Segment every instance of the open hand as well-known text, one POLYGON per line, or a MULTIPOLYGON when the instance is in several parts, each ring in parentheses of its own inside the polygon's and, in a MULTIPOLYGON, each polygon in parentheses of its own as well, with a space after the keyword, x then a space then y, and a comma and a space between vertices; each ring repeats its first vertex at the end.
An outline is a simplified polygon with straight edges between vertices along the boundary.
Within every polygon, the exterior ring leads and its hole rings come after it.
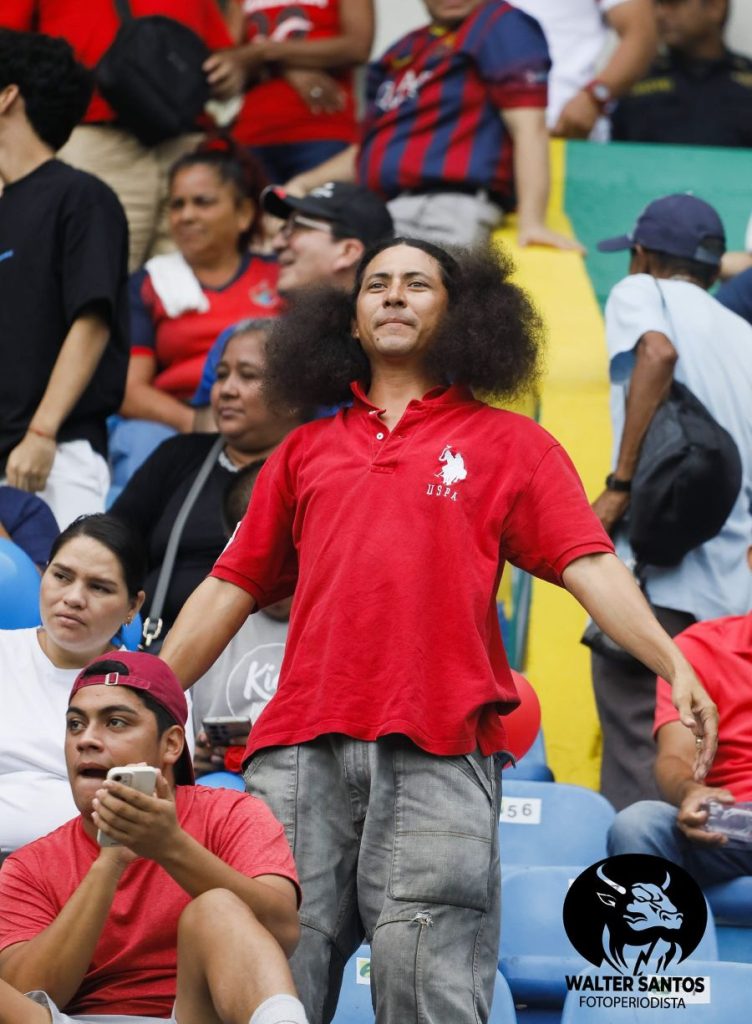
POLYGON ((556 232, 542 224, 537 225, 520 226, 518 230, 518 244, 523 247, 537 245, 578 252, 583 255, 586 250, 582 244, 577 240, 556 232))

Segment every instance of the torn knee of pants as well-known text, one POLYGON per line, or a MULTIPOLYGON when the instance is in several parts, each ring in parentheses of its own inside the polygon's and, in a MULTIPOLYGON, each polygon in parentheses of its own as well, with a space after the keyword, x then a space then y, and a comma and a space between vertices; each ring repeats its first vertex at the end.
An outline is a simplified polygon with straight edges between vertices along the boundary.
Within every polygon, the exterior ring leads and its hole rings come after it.
POLYGON ((417 923, 424 927, 429 927, 433 926, 433 920, 430 913, 424 911, 416 914, 412 920, 412 923, 417 923))

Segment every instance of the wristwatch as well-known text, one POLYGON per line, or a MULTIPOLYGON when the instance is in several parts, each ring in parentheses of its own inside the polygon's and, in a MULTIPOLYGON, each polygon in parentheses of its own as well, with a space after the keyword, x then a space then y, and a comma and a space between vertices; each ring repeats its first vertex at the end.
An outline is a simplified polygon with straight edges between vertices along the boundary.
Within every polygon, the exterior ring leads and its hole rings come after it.
POLYGON ((610 473, 606 478, 605 483, 607 490, 623 493, 630 493, 632 486, 632 480, 622 480, 615 477, 614 473, 610 473))
POLYGON ((602 110, 606 109, 613 99, 613 95, 610 87, 604 82, 598 79, 593 79, 584 86, 584 90, 590 95, 595 102, 602 110))

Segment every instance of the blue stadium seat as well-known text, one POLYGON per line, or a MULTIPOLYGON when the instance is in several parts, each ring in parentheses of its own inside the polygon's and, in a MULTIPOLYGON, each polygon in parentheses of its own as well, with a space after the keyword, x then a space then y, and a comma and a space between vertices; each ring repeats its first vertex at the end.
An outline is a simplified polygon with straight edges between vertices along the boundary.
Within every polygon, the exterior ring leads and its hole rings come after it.
MULTIPOLYGON (((341 991, 337 1008, 332 1024, 374 1024, 374 1014, 371 1001, 370 986, 370 960, 371 954, 369 945, 362 945, 345 966, 341 991)), ((508 986, 502 975, 497 971, 493 1003, 488 1024, 517 1024, 514 1003, 508 986)))
MULTIPOLYGON (((648 1007, 644 1008, 612 1007, 606 1010, 601 1006, 580 1005, 580 994, 573 991, 567 994, 560 1024, 601 1024, 605 1021, 621 1024, 708 1024, 748 1024, 750 1011, 748 1000, 752 982, 752 965, 717 961, 705 961, 692 959, 671 968, 665 973, 682 976, 704 976, 710 979, 710 1003, 686 1003, 685 1007, 648 1007)), ((597 973, 596 968, 589 968, 587 973, 597 973)))
MULTIPOLYGON (((564 929, 562 913, 564 900, 571 881, 582 871, 581 867, 535 867, 502 877, 502 922, 499 966, 509 985, 515 1002, 540 1007, 562 1007, 566 994, 565 975, 577 974, 588 966, 571 944, 564 929)), ((707 960, 716 960, 718 953, 712 911, 709 911, 709 924, 694 956, 707 960)))
POLYGON ((30 557, 17 545, 7 538, 0 538, 0 629, 12 629, 32 627, 40 624, 39 600, 40 574, 30 557))
POLYGON ((704 893, 712 909, 716 922, 720 959, 752 964, 752 876, 743 876, 727 882, 708 887, 704 893))
POLYGON ((223 788, 241 791, 245 791, 245 785, 242 776, 237 774, 225 771, 218 771, 199 777, 198 784, 213 788, 223 788))
POLYGON ((140 613, 136 613, 131 623, 122 627, 120 633, 122 643, 128 651, 136 651, 141 640, 142 636, 143 623, 140 613))
POLYGON ((504 773, 502 787, 502 816, 500 824, 500 844, 502 871, 506 865, 533 865, 589 864, 606 857, 606 835, 615 815, 614 809, 605 798, 591 790, 567 784, 551 782, 517 781, 507 769, 504 773))
POLYGON ((345 966, 339 1000, 332 1024, 373 1024, 375 1019, 371 1001, 370 978, 370 965, 371 953, 369 945, 361 945, 345 966))
POLYGON ((540 729, 531 748, 516 764, 506 769, 503 777, 504 781, 554 781, 553 773, 546 761, 545 743, 542 729, 540 729))

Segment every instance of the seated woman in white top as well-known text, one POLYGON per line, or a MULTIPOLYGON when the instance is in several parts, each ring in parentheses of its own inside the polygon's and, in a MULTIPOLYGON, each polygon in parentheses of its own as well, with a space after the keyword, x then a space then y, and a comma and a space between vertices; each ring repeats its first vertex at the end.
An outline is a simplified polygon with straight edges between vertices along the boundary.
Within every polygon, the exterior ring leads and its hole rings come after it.
POLYGON ((94 658, 119 647, 117 635, 121 627, 132 620, 144 601, 145 554, 139 537, 128 525, 105 513, 79 517, 53 543, 50 559, 40 582, 41 628, 0 630, 0 850, 14 849, 49 832, 77 814, 70 791, 64 759, 65 710, 73 681, 81 668, 94 658))

